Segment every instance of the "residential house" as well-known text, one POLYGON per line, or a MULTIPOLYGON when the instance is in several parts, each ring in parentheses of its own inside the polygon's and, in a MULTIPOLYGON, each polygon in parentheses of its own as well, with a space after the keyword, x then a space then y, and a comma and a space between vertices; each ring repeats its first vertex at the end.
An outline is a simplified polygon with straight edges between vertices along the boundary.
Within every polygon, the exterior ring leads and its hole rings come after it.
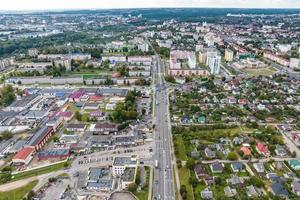
POLYGON ((198 159, 200 156, 200 155, 199 151, 195 148, 191 153, 191 157, 196 158, 194 159, 198 159))
POLYGON ((204 176, 208 175, 206 171, 205 172, 205 168, 203 168, 201 164, 196 164, 194 168, 195 173, 197 177, 199 180, 204 176))
POLYGON ((244 158, 246 156, 250 156, 251 154, 251 150, 247 147, 244 146, 240 148, 240 151, 244 152, 243 153, 244 158))
POLYGON ((233 162, 231 165, 231 167, 232 171, 237 173, 238 172, 246 171, 245 170, 245 168, 243 164, 239 162, 233 162))
POLYGON ((246 190, 247 196, 251 198, 254 198, 262 195, 262 193, 260 189, 256 187, 255 187, 252 185, 248 186, 247 185, 246 190))
POLYGON ((204 199, 213 199, 213 193, 209 188, 205 188, 205 189, 201 191, 201 198, 204 199))
POLYGON ((256 145, 256 149, 258 153, 264 155, 264 156, 269 157, 270 156, 270 152, 267 146, 260 142, 259 141, 256 145))
POLYGON ((265 172, 265 168, 263 163, 254 163, 253 166, 255 170, 259 173, 264 173, 265 172))
POLYGON ((271 187, 271 192, 274 196, 288 198, 289 194, 287 190, 285 189, 283 184, 281 183, 273 183, 271 187))
POLYGON ((217 161, 215 162, 211 164, 210 163, 210 168, 213 173, 222 173, 224 168, 224 167, 223 163, 221 163, 217 161))
POLYGON ((241 145, 244 141, 244 137, 238 136, 240 137, 237 136, 235 137, 234 137, 232 141, 234 145, 241 145))
POLYGON ((235 175, 231 175, 231 176, 228 180, 227 178, 227 183, 235 186, 242 186, 244 182, 244 179, 240 177, 235 175))
POLYGON ((278 145, 277 143, 275 151, 276 155, 282 157, 287 156, 287 152, 285 148, 281 145, 278 145))
POLYGON ((300 170, 300 160, 297 159, 293 159, 293 160, 288 161, 289 164, 292 169, 296 170, 300 170))
POLYGON ((229 187, 231 186, 226 186, 224 189, 225 196, 228 197, 233 197, 237 195, 237 190, 233 188, 229 187))
POLYGON ((209 148, 205 148, 204 153, 205 151, 205 156, 208 158, 215 158, 216 157, 216 153, 209 148))
POLYGON ((291 186, 293 193, 295 193, 299 198, 300 196, 300 181, 295 179, 294 179, 292 183, 291 182, 291 186))

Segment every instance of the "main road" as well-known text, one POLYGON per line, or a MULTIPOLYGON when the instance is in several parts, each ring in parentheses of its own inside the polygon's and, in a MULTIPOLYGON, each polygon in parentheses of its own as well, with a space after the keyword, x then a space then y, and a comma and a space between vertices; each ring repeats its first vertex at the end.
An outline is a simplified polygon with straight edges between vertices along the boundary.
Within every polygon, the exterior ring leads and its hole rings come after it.
POLYGON ((173 165, 172 140, 169 113, 168 89, 167 88, 164 79, 164 65, 160 58, 158 54, 156 54, 155 62, 155 66, 153 71, 154 95, 154 110, 155 134, 155 150, 154 159, 156 164, 154 172, 154 199, 169 200, 175 200, 174 189, 173 165))

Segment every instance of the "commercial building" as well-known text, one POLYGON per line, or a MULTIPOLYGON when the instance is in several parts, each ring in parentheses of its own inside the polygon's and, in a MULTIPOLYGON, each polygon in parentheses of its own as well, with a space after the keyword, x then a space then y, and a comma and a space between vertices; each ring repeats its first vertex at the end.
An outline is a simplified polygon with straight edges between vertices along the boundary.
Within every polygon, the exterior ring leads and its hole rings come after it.
POLYGON ((290 68, 295 69, 300 69, 300 59, 298 58, 291 58, 290 61, 290 68))
POLYGON ((26 146, 33 147, 34 147, 36 151, 39 151, 44 146, 47 141, 52 135, 54 132, 53 128, 52 127, 44 126, 38 130, 29 140, 26 144, 26 146))
POLYGON ((230 62, 232 62, 233 61, 234 53, 232 50, 228 49, 226 49, 225 52, 225 61, 230 62))
POLYGON ((38 160, 42 160, 55 159, 65 159, 69 157, 70 155, 70 150, 68 149, 49 149, 51 150, 47 150, 39 152, 37 156, 38 156, 38 160))
POLYGON ((138 163, 137 159, 138 160, 137 156, 132 156, 130 157, 115 157, 113 163, 112 167, 113 173, 114 176, 118 176, 124 174, 125 169, 128 168, 133 167, 137 167, 138 163))
POLYGON ((99 191, 103 191, 108 192, 113 190, 113 181, 109 176, 109 168, 101 167, 91 167, 93 168, 89 168, 87 179, 86 187, 88 190, 99 191))
POLYGON ((19 151, 12 159, 13 164, 16 165, 26 165, 32 160, 33 156, 33 155, 35 151, 34 147, 25 147, 19 151))

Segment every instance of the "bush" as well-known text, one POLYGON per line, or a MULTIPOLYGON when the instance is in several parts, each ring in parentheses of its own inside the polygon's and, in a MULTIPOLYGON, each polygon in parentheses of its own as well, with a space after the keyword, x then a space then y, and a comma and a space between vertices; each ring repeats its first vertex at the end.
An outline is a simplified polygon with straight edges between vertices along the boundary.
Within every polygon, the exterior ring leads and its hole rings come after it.
POLYGON ((238 155, 234 152, 230 152, 227 157, 227 159, 231 160, 232 161, 237 160, 238 159, 238 155))

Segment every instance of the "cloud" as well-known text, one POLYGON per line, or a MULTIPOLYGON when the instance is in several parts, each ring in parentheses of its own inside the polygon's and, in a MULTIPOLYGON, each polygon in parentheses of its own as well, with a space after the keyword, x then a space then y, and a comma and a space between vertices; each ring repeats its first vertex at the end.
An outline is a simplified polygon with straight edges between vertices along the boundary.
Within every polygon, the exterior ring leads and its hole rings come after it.
POLYGON ((60 9, 80 9, 99 8, 97 9, 106 8, 134 8, 157 7, 228 7, 257 8, 300 8, 300 0, 0 0, 0 10, 37 10, 60 9))

